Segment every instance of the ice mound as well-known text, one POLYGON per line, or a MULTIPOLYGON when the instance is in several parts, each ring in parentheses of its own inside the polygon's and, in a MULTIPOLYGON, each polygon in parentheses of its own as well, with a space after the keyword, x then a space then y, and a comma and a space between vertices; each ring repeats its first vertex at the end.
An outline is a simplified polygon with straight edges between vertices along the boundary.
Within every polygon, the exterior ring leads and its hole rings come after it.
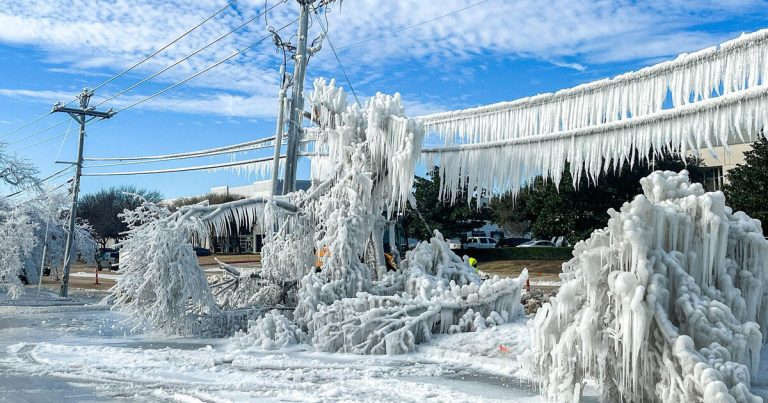
POLYGON ((531 370, 540 376, 544 392, 552 400, 569 401, 579 396, 585 378, 593 379, 599 384, 603 401, 725 402, 730 401, 747 402, 762 401, 750 393, 750 383, 759 370, 760 351, 768 336, 768 245, 763 235, 760 222, 741 212, 733 213, 721 192, 706 193, 699 184, 690 184, 686 170, 679 173, 658 171, 641 180, 644 193, 622 207, 619 212, 610 209, 608 228, 594 232, 590 238, 576 245, 573 259, 563 265, 562 285, 556 297, 542 307, 530 324, 532 344, 531 370))
POLYGON ((355 298, 345 298, 323 307, 313 315, 311 323, 315 348, 324 351, 334 351, 365 354, 399 354, 414 351, 415 345, 430 339, 433 334, 467 332, 506 323, 520 316, 523 310, 520 300, 523 286, 527 277, 527 270, 517 279, 501 279, 497 277, 483 281, 471 267, 450 250, 440 233, 435 230, 435 236, 428 242, 423 242, 407 254, 402 264, 402 271, 387 277, 373 287, 371 291, 388 292, 394 291, 393 295, 376 295, 366 292, 358 293, 355 298))
POLYGON ((295 325, 292 321, 275 309, 257 320, 249 323, 247 333, 242 331, 237 332, 232 338, 231 342, 233 349, 247 349, 253 347, 268 350, 274 350, 298 344, 304 341, 306 337, 305 333, 295 325))

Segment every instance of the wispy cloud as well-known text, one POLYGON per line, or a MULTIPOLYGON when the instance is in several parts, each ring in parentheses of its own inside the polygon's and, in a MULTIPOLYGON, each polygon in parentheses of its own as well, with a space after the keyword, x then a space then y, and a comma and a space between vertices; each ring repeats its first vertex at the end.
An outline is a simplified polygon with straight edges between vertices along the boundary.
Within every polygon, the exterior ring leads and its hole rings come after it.
MULTIPOLYGON (((332 39, 350 73, 358 77, 358 85, 375 86, 392 75, 392 66, 417 63, 438 70, 445 80, 465 80, 477 73, 460 64, 479 54, 503 57, 527 57, 582 71, 596 65, 633 60, 651 60, 713 45, 736 34, 732 32, 704 32, 699 26, 761 13, 768 9, 765 1, 749 0, 714 1, 650 0, 641 2, 626 0, 493 0, 426 24, 419 24, 474 3, 478 0, 402 1, 358 0, 332 7, 327 17, 332 39), (397 34, 362 43, 365 39, 403 30, 397 34)), ((6 3, 0 11, 0 42, 29 46, 43 51, 52 71, 101 78, 133 64, 226 4, 226 0, 108 2, 104 0, 30 0, 6 3)), ((266 117, 273 113, 278 80, 275 67, 283 55, 276 54, 269 39, 248 53, 188 83, 200 93, 172 94, 142 106, 146 108, 232 116, 266 117)), ((235 6, 136 70, 132 77, 138 79, 162 68, 196 50, 255 15, 265 6, 261 0, 239 1, 235 6)), ((262 18, 152 81, 161 84, 173 83, 200 70, 267 35, 262 18)), ((269 24, 278 27, 296 19, 295 2, 287 1, 269 14, 269 24)), ((0 96, 26 97, 48 102, 64 98, 60 92, 3 89, 0 96)), ((337 74, 336 60, 325 50, 313 58, 313 75, 337 74)), ((114 106, 126 105, 140 96, 131 93, 115 101, 114 106)), ((113 92, 131 83, 129 78, 107 87, 103 93, 113 92)), ((413 105, 414 110, 440 109, 433 104, 413 105)), ((311 28, 313 38, 321 29, 316 20, 311 28)), ((293 34, 293 26, 283 33, 286 40, 293 34)))

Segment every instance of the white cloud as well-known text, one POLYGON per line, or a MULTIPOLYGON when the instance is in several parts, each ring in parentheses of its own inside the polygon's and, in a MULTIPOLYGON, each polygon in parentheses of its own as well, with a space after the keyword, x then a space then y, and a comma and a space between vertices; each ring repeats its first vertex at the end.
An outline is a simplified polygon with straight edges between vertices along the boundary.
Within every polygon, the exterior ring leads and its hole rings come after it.
MULTIPOLYGON (((335 4, 327 15, 332 38, 348 71, 358 77, 356 85, 373 87, 390 78, 393 65, 421 64, 427 69, 437 69, 444 79, 471 80, 478 75, 464 67, 452 67, 475 56, 503 58, 530 57, 581 71, 592 65, 631 60, 650 60, 710 46, 735 35, 731 32, 703 32, 697 27, 766 11, 766 1, 751 0, 714 1, 650 0, 640 2, 627 0, 492 0, 433 22, 351 47, 363 40, 411 27, 474 3, 479 0, 404 1, 348 0, 340 7, 335 4)), ((168 42, 226 4, 226 0, 166 1, 26 0, 6 3, 0 10, 0 42, 40 48, 57 71, 85 74, 98 78, 106 72, 116 73, 168 42)), ((188 83, 201 93, 186 96, 175 91, 147 104, 145 108, 238 116, 266 117, 273 113, 277 86, 276 66, 283 57, 276 54, 269 39, 246 54, 188 83)), ((130 77, 135 80, 154 72, 192 52, 255 15, 265 6, 261 0, 242 1, 136 70, 130 77)), ((204 68, 266 35, 262 17, 245 29, 229 37, 152 81, 161 84, 173 83, 204 68)), ((269 14, 269 23, 277 28, 296 18, 296 3, 290 0, 269 14)), ((312 61, 312 75, 337 73, 336 61, 327 48, 312 61)), ((4 89, 0 94, 49 101, 71 97, 55 92, 4 89)), ((102 96, 132 83, 127 78, 99 92, 102 96)), ((112 105, 118 107, 141 97, 131 92, 112 105)), ((439 105, 424 103, 413 110, 438 110, 439 105)), ((282 36, 287 40, 294 32, 292 25, 282 36)), ((312 34, 319 32, 320 25, 313 21, 312 34)), ((152 93, 142 87, 136 92, 152 93)))

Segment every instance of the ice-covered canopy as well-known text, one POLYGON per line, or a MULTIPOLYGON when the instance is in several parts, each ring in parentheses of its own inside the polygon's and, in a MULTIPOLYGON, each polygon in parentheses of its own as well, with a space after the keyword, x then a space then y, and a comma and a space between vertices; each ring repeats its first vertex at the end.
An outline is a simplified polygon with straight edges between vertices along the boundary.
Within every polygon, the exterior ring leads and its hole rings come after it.
POLYGON ((579 180, 582 169, 593 179, 613 161, 617 166, 644 156, 651 150, 658 152, 669 149, 679 152, 730 144, 734 138, 740 141, 753 141, 768 119, 766 100, 768 96, 768 30, 762 30, 725 43, 630 73, 547 94, 486 106, 425 116, 421 118, 427 131, 445 137, 446 147, 423 150, 425 161, 441 166, 442 193, 453 200, 466 184, 470 189, 514 192, 531 177, 539 175, 559 181, 565 162, 569 162, 574 182, 579 180))

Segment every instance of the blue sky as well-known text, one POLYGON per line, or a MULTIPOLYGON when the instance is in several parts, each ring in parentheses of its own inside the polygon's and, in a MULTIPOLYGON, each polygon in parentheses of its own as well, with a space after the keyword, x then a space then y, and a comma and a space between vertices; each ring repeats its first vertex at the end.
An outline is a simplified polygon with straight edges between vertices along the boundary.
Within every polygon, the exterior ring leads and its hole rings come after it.
MULTIPOLYGON (((764 1, 611 1, 407 0, 398 1, 350 0, 332 6, 328 19, 330 37, 361 100, 377 92, 402 94, 409 117, 480 105, 548 92, 629 71, 718 43, 745 33, 768 27, 768 4, 764 1), (424 24, 428 21, 466 7, 471 7, 424 24)), ((164 1, 21 0, 0 8, 0 136, 47 112, 55 101, 68 101, 85 86, 95 86, 143 58, 225 5, 227 0, 164 1)), ((282 58, 268 39, 245 54, 153 100, 89 127, 84 155, 94 157, 153 155, 215 147, 269 136, 274 133, 279 64, 282 58)), ((183 57, 256 15, 264 8, 264 0, 242 0, 142 66, 98 90, 95 101, 115 93, 183 57)), ((43 177, 61 168, 52 161, 74 159, 76 147, 76 124, 64 124, 24 140, 47 126, 66 119, 61 115, 52 115, 31 126, 0 139, 7 143, 7 150, 36 163, 43 177)), ((200 172, 144 176, 84 177, 82 187, 85 193, 114 185, 129 184, 159 190, 167 197, 201 194, 218 185, 242 185, 260 178, 230 171, 200 172)), ((265 20, 261 18, 171 70, 104 105, 118 109, 187 77, 266 35, 265 20)), ((347 88, 328 44, 310 63, 307 86, 317 77, 335 78, 347 88)), ((278 28, 297 17, 295 0, 276 5, 268 15, 268 24, 278 28)), ((224 157, 100 169, 149 169, 217 163, 228 160, 224 157)), ((254 158, 272 153, 268 150, 241 155, 236 158, 254 158)), ((299 174, 308 177, 308 163, 302 162, 299 174)), ((286 41, 293 33, 293 27, 282 32, 286 41)), ((319 32, 319 24, 313 21, 312 37, 319 32)), ((270 7, 279 1, 267 0, 270 7)))

